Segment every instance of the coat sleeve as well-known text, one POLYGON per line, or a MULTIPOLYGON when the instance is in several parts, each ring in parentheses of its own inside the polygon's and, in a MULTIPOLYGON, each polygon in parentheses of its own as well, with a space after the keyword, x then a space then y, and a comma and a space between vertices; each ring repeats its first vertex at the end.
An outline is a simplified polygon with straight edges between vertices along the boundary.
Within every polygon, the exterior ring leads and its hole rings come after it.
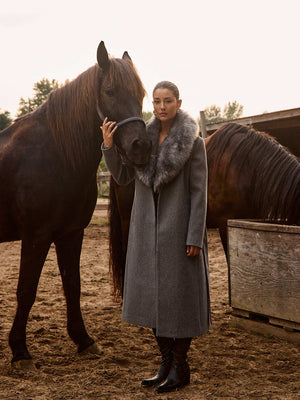
POLYGON ((191 156, 190 171, 190 197, 191 201, 190 208, 190 213, 187 238, 186 244, 197 246, 203 249, 203 244, 206 228, 207 198, 207 183, 208 175, 206 151, 203 139, 201 137, 197 137, 194 144, 191 156))
POLYGON ((134 179, 135 175, 134 168, 128 166, 122 163, 121 156, 117 152, 114 147, 114 146, 107 148, 102 144, 102 152, 107 167, 111 173, 116 182, 120 185, 126 185, 130 183, 134 179))

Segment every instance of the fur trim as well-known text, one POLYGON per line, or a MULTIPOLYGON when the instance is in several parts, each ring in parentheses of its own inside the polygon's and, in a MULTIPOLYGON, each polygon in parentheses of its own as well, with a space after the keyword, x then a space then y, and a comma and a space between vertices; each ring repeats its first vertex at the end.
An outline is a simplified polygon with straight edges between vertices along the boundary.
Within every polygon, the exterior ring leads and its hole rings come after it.
POLYGON ((137 176, 146 186, 153 187, 155 192, 159 191, 162 186, 168 183, 176 177, 182 169, 189 157, 192 151, 194 141, 198 133, 198 127, 196 121, 183 111, 181 109, 177 114, 168 135, 161 145, 162 146, 158 146, 158 141, 161 124, 159 120, 154 116, 147 124, 147 132, 152 142, 152 148, 153 148, 150 160, 146 167, 142 169, 137 169, 137 176))

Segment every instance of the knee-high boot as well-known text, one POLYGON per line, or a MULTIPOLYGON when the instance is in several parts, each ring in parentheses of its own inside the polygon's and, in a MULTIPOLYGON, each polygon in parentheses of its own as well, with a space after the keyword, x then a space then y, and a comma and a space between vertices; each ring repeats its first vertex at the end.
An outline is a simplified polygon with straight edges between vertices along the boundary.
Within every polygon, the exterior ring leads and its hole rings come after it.
POLYGON ((190 370, 189 365, 187 359, 187 353, 190 347, 191 342, 192 338, 184 338, 180 339, 175 339, 173 351, 173 359, 169 374, 167 378, 163 384, 157 387, 156 391, 159 393, 168 392, 172 391, 176 389, 184 386, 190 383, 190 370))
MULTIPOLYGON (((155 335, 158 345, 161 355, 161 364, 159 369, 157 375, 150 379, 143 379, 141 383, 143 387, 154 387, 165 381, 169 373, 171 367, 173 356, 172 352, 174 344, 174 339, 165 337, 159 337, 155 335)), ((153 333, 155 334, 155 329, 153 333)))

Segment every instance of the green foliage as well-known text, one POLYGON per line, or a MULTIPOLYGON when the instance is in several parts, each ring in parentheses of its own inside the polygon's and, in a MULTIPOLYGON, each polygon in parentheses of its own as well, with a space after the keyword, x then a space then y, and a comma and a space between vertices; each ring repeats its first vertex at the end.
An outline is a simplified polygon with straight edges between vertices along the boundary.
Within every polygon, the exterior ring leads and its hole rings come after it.
POLYGON ((211 106, 205 108, 204 110, 206 123, 216 123, 220 122, 224 120, 221 113, 221 108, 215 105, 211 105, 211 106))
POLYGON ((17 115, 19 117, 33 111, 41 105, 47 98, 50 93, 55 90, 61 86, 57 80, 53 79, 50 81, 44 77, 41 81, 35 83, 33 87, 33 91, 34 93, 33 97, 26 100, 23 98, 20 99, 19 104, 17 115))
POLYGON ((210 124, 236 119, 241 117, 243 113, 243 106, 241 105, 236 101, 232 102, 228 102, 224 107, 223 111, 221 111, 221 108, 215 105, 212 105, 204 109, 206 123, 210 124))
POLYGON ((146 123, 153 115, 154 114, 150 111, 143 111, 143 118, 146 123))
POLYGON ((231 120, 236 119, 242 116, 243 112, 243 106, 238 103, 239 102, 236 101, 232 102, 228 102, 224 107, 223 114, 223 118, 224 116, 225 120, 231 120))
POLYGON ((12 118, 10 117, 10 113, 7 111, 2 111, 0 108, 0 131, 1 131, 7 127, 12 123, 12 118))
POLYGON ((102 158, 99 165, 99 171, 102 172, 107 172, 108 170, 104 160, 104 158, 102 158))

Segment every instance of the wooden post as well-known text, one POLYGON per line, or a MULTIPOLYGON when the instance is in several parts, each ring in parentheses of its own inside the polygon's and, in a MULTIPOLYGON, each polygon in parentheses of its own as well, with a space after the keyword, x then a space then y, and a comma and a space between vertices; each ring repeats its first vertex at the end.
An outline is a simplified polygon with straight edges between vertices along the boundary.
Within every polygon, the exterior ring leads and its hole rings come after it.
POLYGON ((202 138, 206 138, 207 137, 206 124, 205 119, 205 115, 204 111, 200 111, 200 129, 202 138))
POLYGON ((108 196, 109 194, 110 174, 111 176, 110 172, 99 172, 98 175, 99 188, 99 192, 100 196, 108 196), (104 187, 103 183, 107 183, 106 184, 104 187))

